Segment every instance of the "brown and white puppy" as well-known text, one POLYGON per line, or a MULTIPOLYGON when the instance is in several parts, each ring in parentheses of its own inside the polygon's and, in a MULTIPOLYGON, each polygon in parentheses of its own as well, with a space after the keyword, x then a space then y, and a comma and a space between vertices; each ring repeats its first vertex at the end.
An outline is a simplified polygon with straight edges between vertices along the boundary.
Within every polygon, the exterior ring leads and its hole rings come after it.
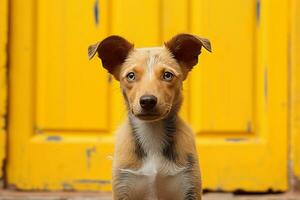
POLYGON ((133 44, 118 36, 111 36, 89 47, 88 54, 90 59, 97 53, 102 62, 103 67, 119 81, 128 111, 128 118, 118 130, 113 165, 113 196, 115 200, 141 200, 145 199, 152 200, 201 200, 201 181, 197 155, 193 133, 184 121, 177 115, 182 102, 182 85, 189 71, 197 64, 199 55, 202 47, 211 52, 210 42, 206 39, 188 34, 179 34, 167 42, 162 47, 135 49, 133 44))

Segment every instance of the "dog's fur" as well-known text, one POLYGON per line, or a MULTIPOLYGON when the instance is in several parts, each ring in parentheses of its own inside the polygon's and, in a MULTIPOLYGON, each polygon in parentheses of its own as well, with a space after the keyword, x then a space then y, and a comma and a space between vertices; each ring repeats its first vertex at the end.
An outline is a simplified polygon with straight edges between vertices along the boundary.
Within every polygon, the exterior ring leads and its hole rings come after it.
POLYGON ((202 46, 211 52, 210 42, 206 39, 188 34, 180 34, 165 43, 163 47, 135 49, 133 44, 118 36, 111 36, 89 47, 88 51, 90 60, 97 53, 104 67, 120 82, 121 88, 128 110, 128 117, 117 132, 116 146, 113 161, 113 196, 115 200, 127 199, 132 200, 154 199, 169 200, 201 200, 201 182, 198 161, 193 132, 177 114, 182 102, 182 83, 186 78, 188 73, 198 61, 202 46), (142 108, 141 98, 146 95, 156 99, 154 108, 146 109, 142 108))

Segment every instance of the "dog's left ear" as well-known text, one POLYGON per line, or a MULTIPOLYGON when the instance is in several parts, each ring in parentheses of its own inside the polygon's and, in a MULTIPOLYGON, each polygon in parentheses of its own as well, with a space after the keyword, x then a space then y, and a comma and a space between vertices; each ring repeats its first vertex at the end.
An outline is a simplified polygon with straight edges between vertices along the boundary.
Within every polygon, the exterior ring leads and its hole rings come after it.
POLYGON ((210 42, 208 39, 202 38, 199 37, 194 35, 188 34, 179 34, 175 36, 172 39, 167 42, 165 42, 165 46, 170 50, 174 57, 181 66, 185 67, 187 71, 191 70, 193 66, 195 66, 198 62, 198 56, 200 55, 202 46, 208 51, 210 52, 212 51, 210 42))

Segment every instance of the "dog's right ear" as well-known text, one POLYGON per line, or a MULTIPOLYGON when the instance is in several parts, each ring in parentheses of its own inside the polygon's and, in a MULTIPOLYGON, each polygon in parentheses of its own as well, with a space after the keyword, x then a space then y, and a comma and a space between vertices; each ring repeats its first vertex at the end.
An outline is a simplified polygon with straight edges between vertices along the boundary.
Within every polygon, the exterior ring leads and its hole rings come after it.
POLYGON ((133 49, 134 45, 123 38, 119 36, 114 35, 108 37, 102 41, 95 44, 89 46, 88 49, 88 55, 89 59, 92 59, 96 53, 98 53, 98 57, 101 59, 103 67, 108 70, 108 72, 114 75, 117 80, 118 76, 119 66, 124 62, 128 55, 131 50, 133 49))
POLYGON ((190 71, 198 62, 198 56, 200 55, 202 47, 204 47, 207 51, 211 52, 212 51, 210 42, 208 39, 202 38, 199 37, 195 35, 187 34, 182 33, 175 36, 170 40, 165 43, 165 45, 170 51, 178 62, 180 64, 185 67, 187 71, 190 71))

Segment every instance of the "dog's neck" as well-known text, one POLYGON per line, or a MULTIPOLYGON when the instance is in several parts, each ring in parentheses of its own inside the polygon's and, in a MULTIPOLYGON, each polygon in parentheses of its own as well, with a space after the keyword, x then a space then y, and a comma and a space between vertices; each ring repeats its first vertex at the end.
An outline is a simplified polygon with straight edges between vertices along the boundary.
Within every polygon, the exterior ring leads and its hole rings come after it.
POLYGON ((177 154, 174 146, 175 144, 176 125, 177 113, 176 113, 166 117, 166 118, 161 120, 150 122, 141 120, 137 118, 131 114, 129 114, 129 119, 130 125, 132 129, 132 133, 135 143, 135 152, 137 156, 141 159, 154 155, 161 154, 167 159, 171 161, 175 161, 177 157, 177 154))

